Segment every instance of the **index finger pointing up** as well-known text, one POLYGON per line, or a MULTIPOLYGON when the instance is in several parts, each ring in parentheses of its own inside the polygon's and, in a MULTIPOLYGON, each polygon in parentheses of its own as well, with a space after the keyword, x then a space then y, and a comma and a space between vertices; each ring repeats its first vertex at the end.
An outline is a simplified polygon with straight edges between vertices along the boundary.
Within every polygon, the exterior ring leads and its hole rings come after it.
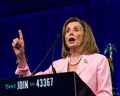
POLYGON ((19 31, 19 39, 22 40, 24 39, 23 36, 22 32, 19 28, 18 33, 19 31))

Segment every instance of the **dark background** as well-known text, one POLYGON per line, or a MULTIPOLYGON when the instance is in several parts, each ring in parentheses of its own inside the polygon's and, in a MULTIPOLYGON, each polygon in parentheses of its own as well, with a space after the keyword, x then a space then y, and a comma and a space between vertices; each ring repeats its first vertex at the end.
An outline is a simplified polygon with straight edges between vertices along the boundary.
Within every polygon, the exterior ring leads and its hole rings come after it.
MULTIPOLYGON (((14 73, 17 66, 16 63, 16 57, 13 51, 11 44, 13 39, 17 37, 18 37, 18 29, 22 29, 24 37, 25 43, 25 47, 26 51, 25 51, 31 71, 33 71, 41 61, 56 38, 57 34, 62 32, 62 27, 66 19, 72 16, 76 16, 83 20, 84 20, 92 27, 95 38, 101 54, 104 54, 104 51, 108 43, 114 44, 116 48, 117 52, 113 51, 113 61, 115 70, 114 71, 114 82, 120 94, 120 63, 119 65, 120 55, 119 49, 120 47, 120 39, 119 35, 120 27, 120 0, 18 0, 20 1, 14 0, 0 0, 0 79, 18 78, 17 77, 14 73)), ((52 52, 51 52, 46 59, 42 64, 38 70, 38 71, 42 71, 48 68, 48 67, 51 63, 52 59, 52 52)), ((61 41, 56 44, 54 52, 54 56, 53 60, 55 60, 61 58, 61 41)), ((106 54, 107 58, 110 54, 106 54)))

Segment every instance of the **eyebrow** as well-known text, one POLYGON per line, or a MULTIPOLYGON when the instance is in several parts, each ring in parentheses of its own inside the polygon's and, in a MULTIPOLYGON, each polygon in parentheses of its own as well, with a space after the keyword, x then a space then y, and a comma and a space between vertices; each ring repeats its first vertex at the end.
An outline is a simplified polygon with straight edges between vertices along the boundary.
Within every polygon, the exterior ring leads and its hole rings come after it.
POLYGON ((83 28, 80 26, 76 26, 73 28, 83 28))

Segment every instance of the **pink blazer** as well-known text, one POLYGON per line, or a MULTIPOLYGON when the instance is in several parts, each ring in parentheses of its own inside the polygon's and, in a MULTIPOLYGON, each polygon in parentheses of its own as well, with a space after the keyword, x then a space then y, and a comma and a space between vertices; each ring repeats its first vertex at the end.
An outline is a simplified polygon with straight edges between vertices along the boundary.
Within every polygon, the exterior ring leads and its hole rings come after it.
MULTIPOLYGON (((91 55, 83 55, 83 58, 81 60, 80 64, 79 64, 77 69, 76 72, 81 79, 88 85, 95 94, 97 96, 112 96, 112 87, 111 80, 110 69, 107 58, 103 55, 99 54, 93 54, 91 55)), ((57 73, 66 72, 67 72, 68 64, 68 57, 65 57, 67 58, 57 60, 53 62, 53 65, 56 70, 57 73)), ((19 66, 18 66, 15 72, 15 74, 18 74, 24 76, 30 76, 31 74, 29 67, 27 65, 24 69, 20 69, 19 66)), ((37 75, 50 74, 54 73, 52 71, 51 65, 48 69, 43 72, 39 72, 34 75, 37 75)))

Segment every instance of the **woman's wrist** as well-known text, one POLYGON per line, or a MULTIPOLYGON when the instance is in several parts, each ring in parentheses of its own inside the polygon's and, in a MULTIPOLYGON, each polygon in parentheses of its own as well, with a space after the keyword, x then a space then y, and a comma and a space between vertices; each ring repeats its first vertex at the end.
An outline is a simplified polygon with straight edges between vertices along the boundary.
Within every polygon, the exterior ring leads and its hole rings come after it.
POLYGON ((24 56, 18 57, 17 56, 16 64, 19 64, 20 69, 21 68, 25 67, 28 61, 28 60, 25 55, 24 56))

